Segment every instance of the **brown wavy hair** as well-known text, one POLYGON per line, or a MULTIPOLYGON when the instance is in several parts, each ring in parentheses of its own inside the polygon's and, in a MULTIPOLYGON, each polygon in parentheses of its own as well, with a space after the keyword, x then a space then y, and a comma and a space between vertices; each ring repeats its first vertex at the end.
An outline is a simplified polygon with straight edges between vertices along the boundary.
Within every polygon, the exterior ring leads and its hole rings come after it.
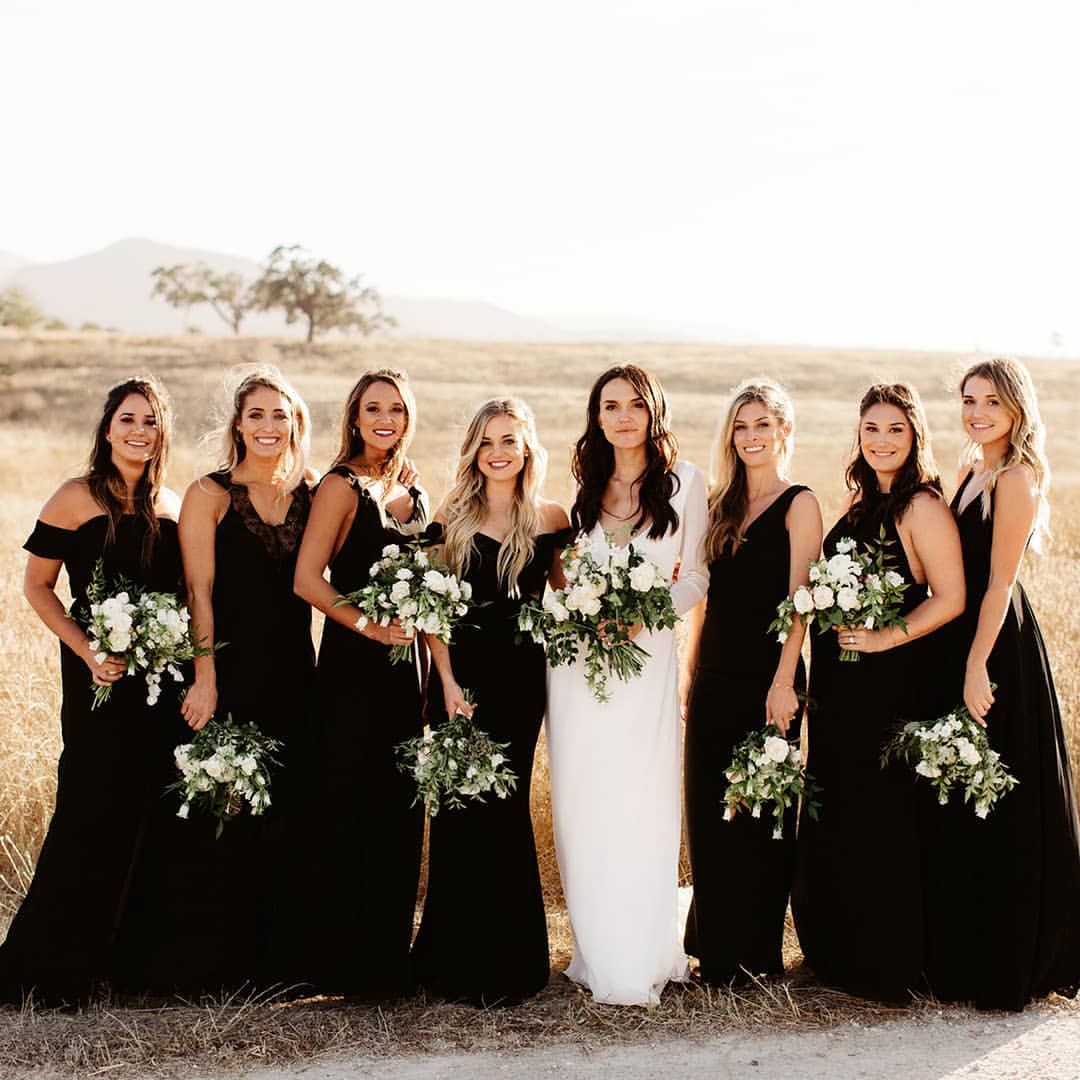
POLYGON ((572 458, 571 470, 578 487, 570 519, 575 530, 590 532, 599 519, 603 495, 615 465, 614 449, 600 427, 599 418, 602 391, 610 381, 621 378, 628 381, 646 404, 650 417, 646 448, 646 465, 639 487, 639 514, 630 531, 635 532, 649 522, 648 536, 657 540, 678 527, 678 516, 672 506, 672 497, 678 489, 678 480, 673 471, 677 461, 678 445, 676 437, 671 430, 668 404, 661 383, 643 368, 631 364, 610 367, 594 383, 588 399, 585 432, 576 443, 572 458))
POLYGON ((112 447, 106 436, 113 419, 128 394, 140 394, 145 398, 154 416, 158 436, 152 457, 146 462, 133 494, 134 512, 145 521, 146 527, 141 554, 143 563, 148 565, 160 531, 155 506, 163 484, 171 440, 172 416, 170 404, 164 388, 152 375, 143 375, 130 378, 110 388, 105 399, 102 414, 94 433, 86 471, 83 477, 93 498, 103 510, 107 518, 106 543, 115 543, 117 527, 127 508, 127 491, 125 483, 112 459, 112 447))
POLYGON ((342 465, 361 454, 365 445, 356 425, 360 402, 365 392, 375 383, 385 382, 397 390, 405 407, 406 423, 400 438, 381 466, 376 479, 388 487, 399 474, 407 451, 414 435, 416 423, 416 404, 406 372, 385 368, 365 372, 352 388, 347 398, 343 413, 340 447, 331 467, 342 465))

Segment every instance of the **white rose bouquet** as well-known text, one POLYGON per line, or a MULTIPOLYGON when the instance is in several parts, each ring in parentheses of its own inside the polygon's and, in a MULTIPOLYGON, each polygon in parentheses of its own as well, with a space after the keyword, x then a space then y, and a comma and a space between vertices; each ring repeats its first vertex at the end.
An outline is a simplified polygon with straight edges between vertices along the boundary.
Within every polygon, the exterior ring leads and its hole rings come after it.
POLYGON ((782 839, 785 812, 801 797, 810 816, 816 820, 819 808, 817 798, 821 790, 811 774, 807 772, 797 743, 788 741, 774 725, 767 725, 764 729, 752 733, 736 748, 731 763, 723 773, 729 781, 723 799, 726 805, 724 819, 731 822, 740 810, 749 809, 753 818, 760 818, 763 809, 771 802, 774 822, 773 839, 782 839))
POLYGON ((223 722, 213 719, 188 743, 178 745, 174 751, 174 760, 182 778, 168 787, 166 791, 180 791, 184 799, 176 815, 187 820, 193 803, 217 819, 216 837, 220 838, 227 819, 240 813, 247 803, 252 815, 262 815, 271 804, 270 783, 270 767, 278 764, 273 754, 280 749, 281 742, 264 735, 254 723, 236 725, 230 718, 223 722))
MULTIPOLYGON (((444 721, 439 727, 398 745, 399 769, 413 776, 417 784, 417 795, 413 802, 424 801, 428 817, 435 817, 442 806, 457 808, 464 806, 465 800, 482 801, 489 791, 502 800, 516 787, 517 776, 509 767, 504 752, 510 744, 494 742, 473 720, 459 713, 444 721)), ((465 701, 474 702, 469 690, 464 690, 465 701)))
MULTIPOLYGON (((383 547, 380 559, 371 566, 369 584, 340 598, 335 605, 354 604, 361 612, 360 630, 370 621, 386 627, 395 616, 404 628, 415 633, 421 632, 437 637, 446 644, 450 644, 453 626, 466 614, 472 594, 471 583, 457 579, 446 567, 433 563, 420 541, 414 541, 403 546, 392 544, 383 547)), ((395 663, 411 659, 412 645, 396 645, 391 648, 391 661, 395 663)))
MULTIPOLYGON (((184 677, 179 665, 200 656, 210 654, 222 645, 205 646, 194 639, 188 610, 174 594, 140 590, 120 578, 112 587, 105 580, 102 562, 98 560, 87 591, 88 612, 81 623, 90 638, 90 645, 100 664, 109 654, 124 657, 128 676, 143 670, 147 687, 147 705, 155 705, 160 696, 162 675, 167 673, 177 682, 182 682, 184 677)), ((96 708, 109 698, 111 686, 94 686, 92 708, 96 708)))
MULTIPOLYGON (((838 540, 834 556, 810 562, 809 570, 810 586, 799 586, 792 597, 787 598, 778 605, 777 615, 767 630, 777 632, 779 643, 785 642, 797 615, 808 625, 814 623, 822 633, 837 627, 864 627, 869 630, 900 626, 906 634, 907 625, 900 612, 907 584, 899 573, 889 567, 890 559, 886 549, 893 541, 887 540, 883 526, 877 540, 865 543, 863 552, 858 552, 856 542, 848 537, 838 540)), ((848 662, 860 661, 862 655, 855 650, 840 649, 840 660, 848 662)))
POLYGON ((913 764, 916 773, 929 780, 937 792, 939 805, 947 804, 952 789, 962 789, 964 803, 973 803, 976 816, 985 819, 998 800, 1019 783, 1001 761, 999 754, 990 747, 986 730, 973 719, 965 707, 961 705, 933 723, 908 723, 890 741, 882 755, 882 767, 895 758, 913 764))
POLYGON ((552 667, 574 662, 584 644, 587 682, 598 702, 608 701, 607 680, 610 674, 626 682, 640 674, 649 653, 629 638, 629 630, 636 622, 651 630, 674 628, 677 620, 670 595, 670 585, 658 568, 631 545, 611 548, 603 559, 596 555, 589 535, 582 533, 560 556, 567 584, 562 590, 549 590, 540 604, 530 601, 521 606, 517 627, 544 647, 552 667))

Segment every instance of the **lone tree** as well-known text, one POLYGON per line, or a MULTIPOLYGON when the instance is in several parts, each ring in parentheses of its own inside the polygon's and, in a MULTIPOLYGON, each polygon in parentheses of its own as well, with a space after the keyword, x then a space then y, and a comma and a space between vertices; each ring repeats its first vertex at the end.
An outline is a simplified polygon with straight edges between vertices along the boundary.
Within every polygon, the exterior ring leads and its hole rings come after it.
POLYGON ((230 272, 218 274, 206 263, 198 262, 157 268, 152 271, 154 284, 151 295, 160 297, 173 306, 187 311, 195 305, 206 304, 238 335, 242 321, 255 305, 253 290, 238 273, 230 272))
POLYGON ((0 325, 14 327, 21 330, 30 330, 44 319, 43 312, 23 289, 17 286, 10 286, 0 294, 0 325))
POLYGON ((361 277, 347 278, 342 270, 323 260, 314 260, 300 245, 277 246, 267 258, 262 275, 253 287, 257 307, 263 310, 281 308, 289 325, 303 318, 307 320, 307 341, 311 342, 316 335, 336 329, 346 332, 353 330, 365 335, 396 324, 396 320, 384 314, 380 295, 373 287, 361 285, 361 277))

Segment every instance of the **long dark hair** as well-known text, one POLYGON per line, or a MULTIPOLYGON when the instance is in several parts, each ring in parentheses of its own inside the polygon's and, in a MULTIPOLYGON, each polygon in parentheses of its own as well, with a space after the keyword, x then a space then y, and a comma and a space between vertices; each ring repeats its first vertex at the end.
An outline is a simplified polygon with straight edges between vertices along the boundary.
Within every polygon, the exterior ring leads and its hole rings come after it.
POLYGON ((159 525, 155 510, 156 502, 162 486, 168 457, 172 423, 171 408, 163 386, 151 375, 131 377, 108 390, 101 417, 94 434, 86 472, 83 478, 87 483, 91 495, 107 516, 107 544, 115 541, 117 527, 126 509, 127 491, 125 483, 112 459, 112 447, 106 436, 114 417, 127 395, 140 394, 145 398, 155 418, 157 438, 152 457, 146 462, 133 494, 134 512, 147 523, 141 554, 144 565, 149 562, 159 533, 159 525))
POLYGON ((677 489, 678 480, 673 471, 677 460, 678 442, 669 425, 669 410, 662 386, 654 376, 634 364, 610 367, 594 383, 588 399, 585 431, 575 445, 571 469, 578 486, 570 520, 576 530, 591 531, 599 519, 604 491, 613 472, 615 461, 614 449, 602 430, 599 421, 601 394, 606 385, 614 379, 625 379, 646 403, 650 416, 649 430, 646 442, 646 466, 639 485, 639 514, 632 527, 635 532, 649 521, 649 537, 657 539, 678 527, 678 516, 672 506, 672 498, 677 489))
POLYGON ((875 471, 862 454, 859 428, 856 433, 852 457, 845 472, 846 486, 852 494, 852 504, 847 516, 853 521, 865 515, 899 520, 917 493, 928 490, 942 497, 942 487, 939 473, 932 454, 926 418, 920 398, 914 387, 907 383, 879 384, 871 385, 861 399, 859 409, 860 424, 867 411, 875 405, 886 404, 900 409, 912 429, 913 436, 912 447, 907 458, 895 475, 888 492, 882 492, 879 488, 875 471))
POLYGON ((416 425, 416 404, 406 372, 386 368, 369 371, 363 374, 350 391, 343 412, 340 447, 331 467, 344 464, 362 453, 365 445, 357 427, 357 423, 360 401, 370 386, 381 381, 395 388, 401 397, 406 413, 406 424, 399 439, 380 468, 377 478, 387 485, 392 484, 397 477, 414 434, 416 425))

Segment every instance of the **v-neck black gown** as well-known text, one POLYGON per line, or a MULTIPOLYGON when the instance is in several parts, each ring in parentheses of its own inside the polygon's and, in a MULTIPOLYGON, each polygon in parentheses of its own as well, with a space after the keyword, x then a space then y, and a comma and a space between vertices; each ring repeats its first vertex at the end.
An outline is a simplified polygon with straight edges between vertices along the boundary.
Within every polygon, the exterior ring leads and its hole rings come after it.
MULTIPOLYGON (((483 1005, 510 1004, 532 996, 548 984, 549 964, 546 920, 530 812, 530 787, 533 759, 547 700, 544 648, 529 641, 515 644, 518 612, 523 601, 541 596, 554 553, 554 533, 536 537, 534 554, 518 578, 519 598, 510 598, 496 576, 500 544, 489 536, 478 534, 467 573, 476 606, 467 618, 470 625, 456 628, 450 654, 457 684, 473 691, 477 705, 475 723, 495 741, 509 743, 508 763, 519 779, 515 791, 503 801, 492 795, 459 809, 444 809, 431 821, 428 884, 422 921, 412 953, 418 983, 437 996, 483 1005)), ((446 719, 441 680, 434 672, 428 686, 428 719, 433 728, 446 719)))
MULTIPOLYGON (((166 733, 177 713, 177 689, 170 679, 162 681, 162 696, 155 706, 147 706, 145 680, 139 675, 119 679, 105 703, 91 712, 93 685, 87 666, 67 646, 60 644, 63 702, 60 719, 64 746, 58 764, 56 807, 37 862, 34 880, 0 950, 0 999, 17 1002, 32 989, 38 1003, 75 1004, 90 997, 99 981, 111 976, 116 960, 116 937, 130 919, 129 886, 144 851, 148 823, 160 798, 170 760, 166 733)), ((176 522, 162 519, 148 566, 140 557, 147 523, 133 514, 120 519, 113 544, 107 542, 107 517, 98 515, 73 531, 38 522, 24 547, 42 558, 62 560, 68 575, 75 616, 85 612, 87 588, 99 557, 109 583, 122 577, 149 590, 179 593, 181 568, 176 522)))
MULTIPOLYGON (((906 1002, 923 982, 923 924, 916 777, 909 765, 895 762, 882 769, 879 756, 891 735, 905 722, 924 718, 933 707, 925 693, 935 635, 931 634, 880 653, 864 654, 858 662, 840 662, 837 633, 812 631, 808 769, 822 787, 818 821, 801 811, 791 907, 805 960, 822 982, 869 999, 906 1002)), ((902 611, 910 611, 926 598, 927 587, 916 583, 891 515, 884 522, 893 567, 908 583, 902 611)), ((865 513, 853 522, 844 516, 828 533, 823 546, 826 558, 836 553, 836 541, 849 536, 860 543, 877 539, 881 516, 865 513)))
MULTIPOLYGON (((1019 782, 982 821, 956 798, 945 807, 926 807, 928 972, 931 989, 942 1000, 973 1000, 979 1008, 1019 1010, 1031 999, 1056 991, 1074 995, 1080 982, 1080 852, 1075 795, 1059 707, 1043 638, 1024 589, 1019 583, 987 663, 989 678, 997 687, 986 727, 990 743, 1019 782)), ((995 506, 991 495, 991 516, 983 518, 981 495, 958 511, 970 472, 953 501, 962 543, 967 591, 966 611, 953 626, 936 676, 950 688, 951 706, 961 703, 966 661, 989 580, 995 506)))
MULTIPOLYGON (((755 820, 744 812, 731 821, 724 821, 725 768, 730 764, 735 747, 751 733, 765 727, 765 705, 782 647, 767 628, 790 589, 790 539, 784 520, 794 498, 807 487, 793 484, 751 523, 739 548, 711 562, 707 606, 686 720, 685 807, 694 891, 685 933, 685 951, 699 959, 702 981, 720 986, 748 974, 783 973, 782 943, 795 849, 795 807, 786 814, 783 839, 774 841, 772 813, 755 820)), ((795 682, 797 690, 805 689, 805 673, 800 659, 795 682)))

